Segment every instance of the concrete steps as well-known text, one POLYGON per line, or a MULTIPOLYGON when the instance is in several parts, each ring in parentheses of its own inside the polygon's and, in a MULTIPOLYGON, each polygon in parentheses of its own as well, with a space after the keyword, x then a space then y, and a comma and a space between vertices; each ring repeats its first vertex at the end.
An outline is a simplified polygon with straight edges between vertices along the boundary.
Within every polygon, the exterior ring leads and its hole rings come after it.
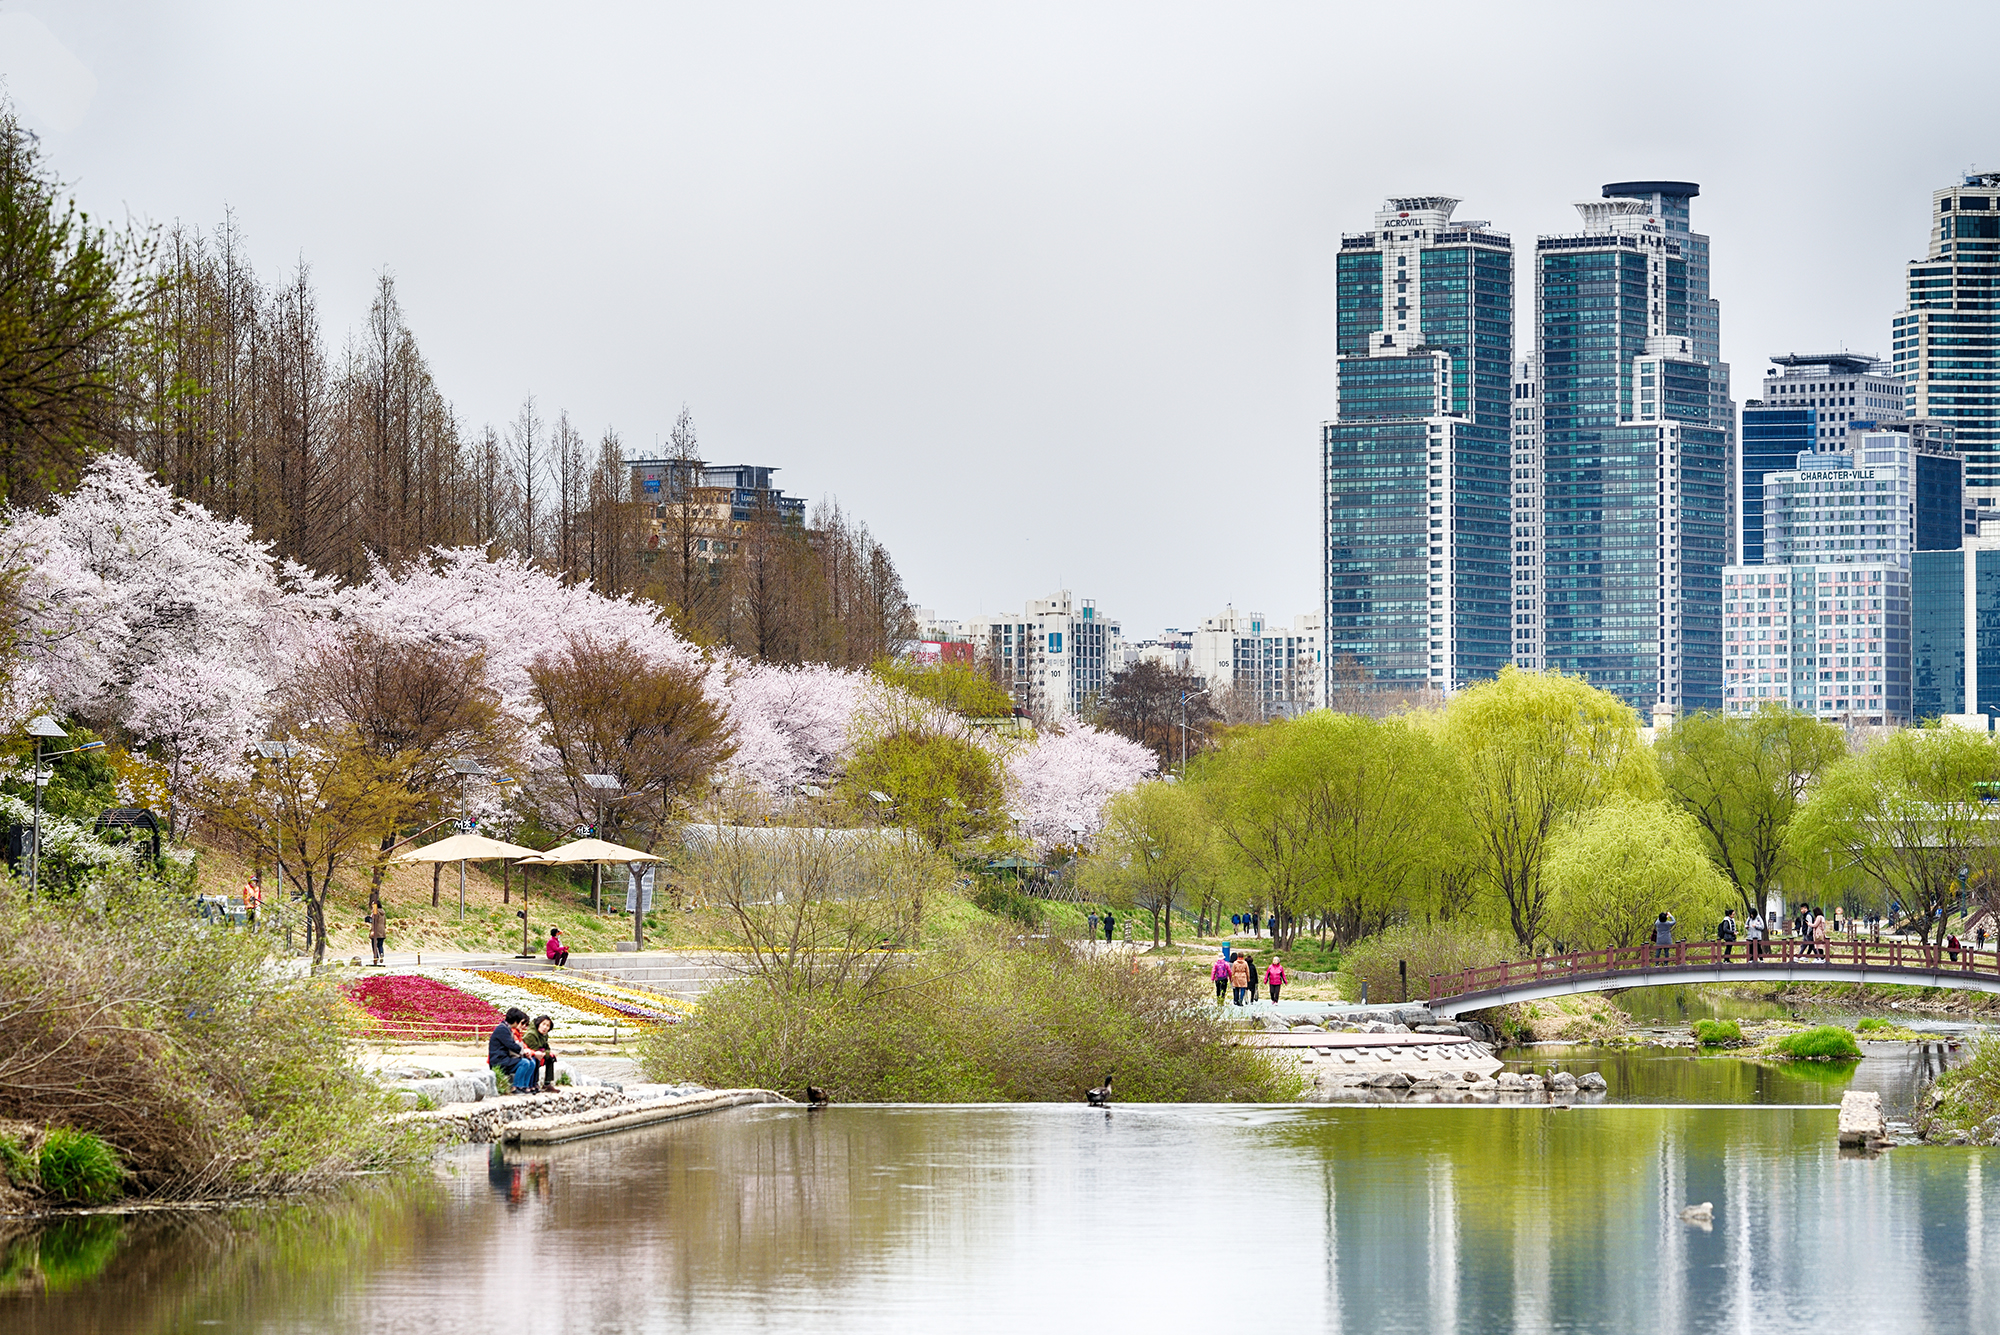
POLYGON ((661 953, 573 954, 564 970, 555 970, 544 961, 514 961, 503 966, 508 972, 529 973, 574 974, 682 1000, 695 1000, 712 985, 738 977, 731 957, 708 953, 694 954, 661 953))

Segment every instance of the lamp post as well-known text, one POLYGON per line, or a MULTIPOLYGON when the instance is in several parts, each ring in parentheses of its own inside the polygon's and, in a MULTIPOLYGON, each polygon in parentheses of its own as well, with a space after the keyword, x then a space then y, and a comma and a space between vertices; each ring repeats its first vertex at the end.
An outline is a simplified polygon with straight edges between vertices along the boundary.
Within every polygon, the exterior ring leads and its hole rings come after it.
POLYGON ((43 766, 43 760, 103 747, 103 741, 94 741, 75 748, 44 754, 42 747, 45 740, 66 738, 68 734, 47 714, 32 719, 27 728, 28 735, 35 738, 34 781, 34 809, 29 857, 31 894, 38 889, 39 857, 40 848, 39 823, 43 791, 52 775, 43 766))
POLYGON ((1193 692, 1181 691, 1179 698, 1181 713, 1181 744, 1180 775, 1184 779, 1187 754, 1187 707, 1190 700, 1209 694, 1208 688, 1204 688, 1193 692))

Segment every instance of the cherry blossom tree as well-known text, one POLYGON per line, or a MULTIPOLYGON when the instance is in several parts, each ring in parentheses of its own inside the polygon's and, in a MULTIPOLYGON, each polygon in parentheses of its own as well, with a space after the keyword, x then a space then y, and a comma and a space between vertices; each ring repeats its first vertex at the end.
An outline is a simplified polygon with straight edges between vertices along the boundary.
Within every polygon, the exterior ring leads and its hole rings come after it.
POLYGON ((1042 732, 1006 757, 1009 806, 1017 815, 1020 832, 1040 850, 1087 841, 1103 827, 1105 806, 1114 796, 1155 775, 1158 761, 1152 751, 1137 742, 1081 724, 1063 730, 1042 732))

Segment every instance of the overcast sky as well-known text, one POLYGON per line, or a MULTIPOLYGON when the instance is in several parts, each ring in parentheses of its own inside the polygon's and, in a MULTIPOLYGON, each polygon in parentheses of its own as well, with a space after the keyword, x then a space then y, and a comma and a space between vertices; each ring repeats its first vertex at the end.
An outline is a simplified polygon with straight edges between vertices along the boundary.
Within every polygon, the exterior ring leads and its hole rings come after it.
POLYGON ((1922 254, 1929 191, 1971 166, 2000 166, 1992 65, 2000 6, 1463 4, 709 4, 133 3, 0 0, 0 72, 58 168, 93 212, 212 226, 232 209, 266 275, 309 261, 332 337, 362 323, 373 275, 387 267, 443 389, 472 427, 509 418, 524 393, 647 450, 687 402, 709 459, 773 464, 794 494, 836 497, 888 543, 915 601, 950 616, 1005 610, 1067 586, 1139 636, 1236 606, 1284 619, 1319 606, 1317 426, 1333 405, 1332 274, 1340 231, 1363 229, 1386 194, 1448 193, 1531 251, 1535 233, 1578 230, 1571 204, 1612 179, 1696 180, 1695 227, 1713 235, 1713 281, 1738 400, 1753 395, 1769 354, 1791 350, 1885 351, 1904 261, 1922 254))

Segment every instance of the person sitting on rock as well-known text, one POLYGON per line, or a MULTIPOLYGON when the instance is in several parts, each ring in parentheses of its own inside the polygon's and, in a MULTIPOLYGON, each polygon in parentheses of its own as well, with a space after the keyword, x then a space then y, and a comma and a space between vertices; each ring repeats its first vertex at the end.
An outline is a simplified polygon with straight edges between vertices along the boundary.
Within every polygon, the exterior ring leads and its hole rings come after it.
POLYGON ((549 1039, 554 1023, 552 1017, 545 1015, 536 1018, 522 1039, 531 1057, 538 1065, 541 1077, 540 1088, 545 1092, 552 1092, 556 1086, 555 1069, 558 1060, 550 1048, 549 1039))
POLYGON ((487 1061, 489 1066, 508 1080, 515 1093, 533 1092, 539 1066, 523 1047, 521 1037, 529 1018, 521 1008, 513 1007, 507 1010, 503 1019, 495 1028, 489 1037, 487 1061))

